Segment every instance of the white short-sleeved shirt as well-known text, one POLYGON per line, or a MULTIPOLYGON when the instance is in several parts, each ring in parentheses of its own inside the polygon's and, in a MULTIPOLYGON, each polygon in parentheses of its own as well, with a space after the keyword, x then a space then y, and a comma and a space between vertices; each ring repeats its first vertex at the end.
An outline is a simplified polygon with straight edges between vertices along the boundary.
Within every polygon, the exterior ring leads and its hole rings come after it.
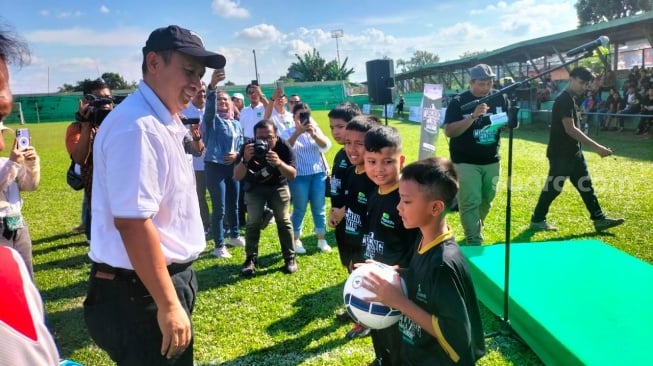
POLYGON ((162 251, 167 264, 187 262, 196 259, 206 246, 195 188, 195 180, 191 160, 184 150, 182 142, 186 130, 178 118, 170 113, 146 83, 141 81, 138 89, 115 108, 102 123, 94 142, 92 210, 91 242, 89 256, 94 261, 122 268, 133 269, 118 231, 114 225, 114 218, 151 218, 160 238, 162 251))
POLYGON ((284 113, 280 113, 274 108, 271 114, 270 119, 276 126, 278 130, 278 136, 282 136, 286 130, 293 128, 295 126, 294 121, 294 117, 292 113, 284 109, 284 113))
POLYGON ((254 138, 254 133, 253 126, 257 123, 264 118, 265 109, 262 103, 259 103, 256 107, 248 106, 244 108, 240 113, 240 119, 239 121, 243 129, 243 133, 246 138, 254 138))

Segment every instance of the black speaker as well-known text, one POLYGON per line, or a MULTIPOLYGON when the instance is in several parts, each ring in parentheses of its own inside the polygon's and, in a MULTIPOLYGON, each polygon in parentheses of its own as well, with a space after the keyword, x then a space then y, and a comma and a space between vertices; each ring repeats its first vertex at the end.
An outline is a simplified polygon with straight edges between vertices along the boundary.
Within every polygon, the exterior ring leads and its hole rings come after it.
POLYGON ((395 85, 394 80, 394 74, 393 59, 378 59, 366 62, 368 93, 370 103, 374 105, 379 105, 392 104, 394 99, 393 97, 393 93, 395 85))

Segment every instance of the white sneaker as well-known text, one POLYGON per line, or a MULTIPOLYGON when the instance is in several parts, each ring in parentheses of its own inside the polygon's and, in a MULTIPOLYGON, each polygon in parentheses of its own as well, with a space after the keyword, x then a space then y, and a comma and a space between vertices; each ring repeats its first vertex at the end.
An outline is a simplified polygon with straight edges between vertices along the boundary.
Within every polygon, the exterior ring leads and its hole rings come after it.
POLYGON ((317 241, 317 246, 322 252, 329 253, 332 251, 332 248, 330 247, 325 239, 322 239, 317 241))
POLYGON ((229 239, 229 245, 233 246, 234 247, 245 247, 245 240, 241 237, 240 236, 238 237, 229 239))
POLYGON ((232 256, 229 252, 225 246, 214 248, 213 255, 219 258, 228 259, 226 258, 231 258, 232 256))
POLYGON ((306 252, 305 248, 304 248, 302 243, 301 240, 297 239, 295 239, 294 242, 294 249, 296 254, 305 254, 306 252))

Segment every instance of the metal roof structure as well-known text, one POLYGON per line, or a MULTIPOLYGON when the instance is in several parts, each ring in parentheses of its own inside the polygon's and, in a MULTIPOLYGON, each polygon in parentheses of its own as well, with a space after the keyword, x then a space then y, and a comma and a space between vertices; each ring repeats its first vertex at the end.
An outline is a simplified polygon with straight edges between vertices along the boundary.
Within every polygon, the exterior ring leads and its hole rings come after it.
POLYGON ((631 40, 646 39, 653 46, 653 11, 610 21, 583 27, 573 30, 517 43, 478 55, 461 59, 427 65, 415 70, 395 75, 395 80, 400 81, 437 75, 460 73, 477 64, 484 63, 495 66, 504 66, 516 63, 528 63, 539 58, 557 55, 562 62, 566 61, 561 53, 598 38, 603 35, 608 36, 610 40, 610 44, 616 57, 619 45, 631 40))

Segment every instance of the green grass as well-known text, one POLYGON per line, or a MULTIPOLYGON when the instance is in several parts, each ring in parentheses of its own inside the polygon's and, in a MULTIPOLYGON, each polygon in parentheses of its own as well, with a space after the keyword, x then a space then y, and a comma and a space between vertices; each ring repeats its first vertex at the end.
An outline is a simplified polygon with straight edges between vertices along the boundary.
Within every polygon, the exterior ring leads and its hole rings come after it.
MULTIPOLYGON (((274 227, 267 228, 262 235, 259 272, 252 279, 244 279, 239 276, 239 268, 244 258, 243 248, 233 249, 233 259, 220 260, 209 255, 214 243, 209 242, 206 251, 195 264, 200 290, 193 318, 196 336, 195 353, 199 365, 364 365, 372 360, 373 352, 370 338, 346 342, 343 337, 350 325, 334 322, 334 314, 341 309, 341 289, 347 274, 339 265, 337 253, 324 254, 317 251, 310 220, 306 221, 303 240, 309 254, 299 257, 299 273, 285 276, 280 270, 282 263, 274 227)), ((653 262, 653 231, 651 223, 653 140, 636 140, 632 134, 603 133, 597 140, 614 148, 617 157, 602 159, 589 151, 586 155, 603 210, 613 215, 626 217, 626 224, 602 234, 595 233, 578 194, 568 185, 552 206, 549 219, 561 229, 557 232, 532 234, 527 229, 529 218, 548 169, 545 152, 548 135, 545 127, 530 125, 515 131, 512 207, 512 242, 598 238, 649 263, 653 262)), ((68 231, 79 223, 82 193, 72 191, 65 183, 65 172, 69 163, 64 146, 65 123, 29 124, 33 144, 41 156, 42 180, 38 191, 24 193, 25 205, 24 212, 32 233, 36 283, 44 296, 49 323, 63 355, 87 365, 111 365, 110 359, 90 339, 85 329, 81 306, 84 298, 89 267, 86 244, 83 235, 71 235, 68 231)), ((510 339, 501 337, 488 340, 488 352, 479 365, 536 365, 541 363, 529 349, 510 339)), ((507 144, 504 138, 502 149, 504 160, 499 192, 485 227, 486 242, 504 242, 507 144)), ((402 132, 408 162, 416 160, 420 126, 391 120, 391 124, 402 132)), ((482 307, 486 331, 497 330, 497 324, 492 314, 482 307)), ((459 240, 463 234, 457 215, 449 215, 449 222, 459 240)), ((448 156, 447 140, 441 135, 437 147, 437 155, 448 156)), ((328 131, 326 112, 320 111, 314 113, 324 130, 328 131)), ((327 155, 330 162, 337 149, 333 148, 327 155)), ((330 231, 326 239, 333 243, 333 237, 330 231)))

